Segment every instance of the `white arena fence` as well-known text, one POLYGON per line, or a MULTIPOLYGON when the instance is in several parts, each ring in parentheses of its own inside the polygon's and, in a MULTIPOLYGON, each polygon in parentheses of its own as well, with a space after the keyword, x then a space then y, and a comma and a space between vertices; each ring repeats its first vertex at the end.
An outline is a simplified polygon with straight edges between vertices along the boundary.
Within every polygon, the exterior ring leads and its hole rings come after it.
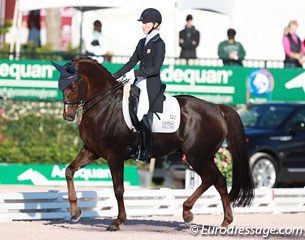
MULTIPOLYGON (((70 219, 68 196, 67 192, 51 191, 47 192, 29 192, 9 193, 11 192, 0 193, 0 221, 25 220, 70 219)), ((154 190, 134 189, 126 189, 124 196, 125 200, 126 211, 128 216, 142 216, 163 215, 174 216, 182 214, 182 204, 195 190, 177 189, 158 189, 154 190)), ((296 189, 257 189, 255 198, 251 207, 243 208, 233 208, 234 213, 294 213, 305 212, 305 188, 300 188, 296 189)), ((77 192, 78 203, 82 210, 82 217, 115 217, 117 214, 117 204, 112 188, 100 191, 85 191, 77 192)), ((223 210, 219 195, 215 188, 211 188, 197 200, 193 209, 193 214, 222 214, 223 210)))

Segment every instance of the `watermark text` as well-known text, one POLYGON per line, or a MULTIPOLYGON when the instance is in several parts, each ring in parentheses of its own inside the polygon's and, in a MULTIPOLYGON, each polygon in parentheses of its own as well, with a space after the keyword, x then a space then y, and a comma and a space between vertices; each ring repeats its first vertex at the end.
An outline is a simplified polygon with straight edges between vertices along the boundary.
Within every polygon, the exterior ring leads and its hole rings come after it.
POLYGON ((217 227, 205 225, 198 225, 194 224, 190 226, 190 233, 194 235, 211 236, 261 236, 264 238, 268 238, 271 236, 294 237, 300 237, 305 235, 305 230, 301 227, 288 227, 284 228, 268 227, 239 227, 235 226, 226 228, 224 227, 217 227))

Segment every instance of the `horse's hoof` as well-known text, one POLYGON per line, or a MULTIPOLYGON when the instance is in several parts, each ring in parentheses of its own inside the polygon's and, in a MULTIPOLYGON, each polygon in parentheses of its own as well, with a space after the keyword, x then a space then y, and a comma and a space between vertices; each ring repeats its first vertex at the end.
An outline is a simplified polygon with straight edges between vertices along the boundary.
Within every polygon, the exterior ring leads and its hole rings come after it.
POLYGON ((228 228, 230 223, 229 223, 226 221, 224 221, 221 225, 221 227, 226 228, 228 228))
POLYGON ((109 225, 107 229, 107 231, 117 231, 121 229, 117 226, 113 225, 109 225))
POLYGON ((193 213, 192 213, 188 214, 189 215, 182 217, 184 218, 184 222, 187 223, 189 223, 193 221, 193 213))
POLYGON ((79 221, 80 217, 81 219, 81 210, 82 209, 78 208, 77 209, 73 214, 73 216, 71 212, 71 220, 72 222, 76 222, 79 221))

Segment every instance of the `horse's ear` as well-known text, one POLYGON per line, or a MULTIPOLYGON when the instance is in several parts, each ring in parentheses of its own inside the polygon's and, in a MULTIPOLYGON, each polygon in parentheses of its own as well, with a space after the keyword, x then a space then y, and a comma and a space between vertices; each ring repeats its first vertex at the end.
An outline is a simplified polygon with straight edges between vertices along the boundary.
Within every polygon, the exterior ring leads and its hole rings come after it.
POLYGON ((58 64, 53 61, 51 61, 52 64, 60 73, 64 67, 65 66, 62 66, 58 64))

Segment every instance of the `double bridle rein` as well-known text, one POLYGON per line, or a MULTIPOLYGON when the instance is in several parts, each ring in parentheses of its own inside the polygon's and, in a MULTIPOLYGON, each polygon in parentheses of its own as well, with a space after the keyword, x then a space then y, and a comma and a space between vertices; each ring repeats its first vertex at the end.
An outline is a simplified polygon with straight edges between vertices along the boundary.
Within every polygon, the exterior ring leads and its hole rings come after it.
POLYGON ((120 81, 118 81, 112 86, 108 89, 100 93, 94 95, 87 99, 82 99, 84 94, 84 89, 83 84, 84 80, 80 77, 78 73, 70 77, 77 77, 78 85, 77 89, 75 90, 79 90, 78 95, 78 100, 76 101, 65 101, 64 99, 64 104, 67 105, 78 105, 78 111, 79 111, 83 114, 90 110, 102 100, 108 96, 109 95, 115 92, 123 86, 128 82, 128 79, 124 78, 120 81), (95 103, 90 106, 86 108, 85 107, 86 104, 99 97, 100 97, 95 103))

